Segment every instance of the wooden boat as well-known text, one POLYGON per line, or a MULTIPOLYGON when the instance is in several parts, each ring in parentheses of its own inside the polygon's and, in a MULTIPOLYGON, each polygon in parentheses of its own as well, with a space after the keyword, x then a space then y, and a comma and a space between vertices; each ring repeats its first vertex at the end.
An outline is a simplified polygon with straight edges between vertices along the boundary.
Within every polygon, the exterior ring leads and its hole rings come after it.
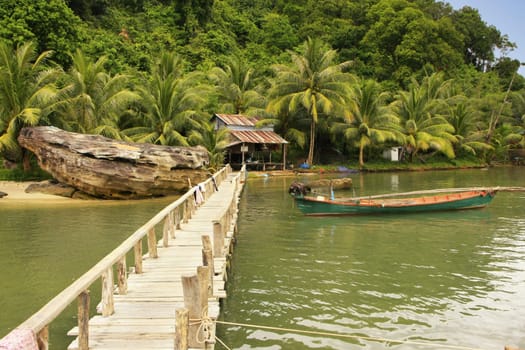
POLYGON ((498 188, 439 189, 424 191, 416 191, 397 194, 392 194, 347 198, 334 198, 333 195, 325 196, 311 194, 309 187, 299 183, 294 183, 289 187, 289 192, 295 199, 298 208, 306 215, 312 216, 343 215, 395 214, 433 211, 456 210, 482 208, 489 204, 497 192, 498 188))

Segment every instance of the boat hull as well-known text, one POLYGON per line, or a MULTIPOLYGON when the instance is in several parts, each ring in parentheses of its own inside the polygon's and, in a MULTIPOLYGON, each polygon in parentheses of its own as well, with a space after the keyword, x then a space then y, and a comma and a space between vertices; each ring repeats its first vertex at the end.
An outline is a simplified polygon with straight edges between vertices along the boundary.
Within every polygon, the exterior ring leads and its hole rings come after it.
POLYGON ((466 193, 401 199, 369 200, 364 199, 356 200, 332 200, 324 197, 294 196, 297 206, 303 214, 312 216, 345 215, 397 214, 434 211, 460 210, 480 208, 484 207, 490 203, 495 195, 495 191, 473 191, 466 193))

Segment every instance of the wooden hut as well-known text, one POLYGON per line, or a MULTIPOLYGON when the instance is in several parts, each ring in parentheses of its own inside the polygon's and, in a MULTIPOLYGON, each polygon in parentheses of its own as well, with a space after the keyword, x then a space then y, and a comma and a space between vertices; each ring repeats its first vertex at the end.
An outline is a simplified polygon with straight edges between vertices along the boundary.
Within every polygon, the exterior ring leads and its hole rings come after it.
POLYGON ((230 133, 230 142, 227 148, 226 161, 234 168, 240 168, 244 163, 250 170, 261 170, 286 169, 286 149, 287 141, 273 131, 273 126, 266 126, 258 128, 256 125, 260 119, 256 117, 252 117, 236 114, 214 114, 211 120, 215 125, 215 131, 222 127, 226 127, 230 133), (272 152, 282 152, 282 158, 280 162, 274 162, 272 159, 272 152))

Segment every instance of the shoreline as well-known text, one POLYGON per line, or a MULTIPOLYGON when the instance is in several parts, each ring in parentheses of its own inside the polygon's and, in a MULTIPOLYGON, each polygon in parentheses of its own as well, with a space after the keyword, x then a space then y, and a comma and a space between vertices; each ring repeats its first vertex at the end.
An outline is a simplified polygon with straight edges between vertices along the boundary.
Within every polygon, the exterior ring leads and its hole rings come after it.
POLYGON ((6 202, 26 201, 45 202, 69 202, 73 200, 73 199, 65 197, 54 195, 35 192, 31 193, 24 192, 29 185, 34 184, 39 182, 35 181, 26 181, 22 182, 10 181, 0 181, 0 191, 8 194, 0 199, 0 204, 6 202))

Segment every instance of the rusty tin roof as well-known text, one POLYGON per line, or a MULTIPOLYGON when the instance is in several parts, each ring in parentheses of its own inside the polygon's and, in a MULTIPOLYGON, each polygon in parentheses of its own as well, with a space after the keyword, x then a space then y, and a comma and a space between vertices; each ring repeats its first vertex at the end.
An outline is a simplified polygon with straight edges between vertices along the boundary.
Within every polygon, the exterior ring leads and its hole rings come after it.
POLYGON ((247 131, 243 131, 233 130, 229 132, 236 140, 231 144, 244 143, 248 143, 271 144, 287 144, 288 142, 276 133, 272 131, 253 130, 247 131))
POLYGON ((236 126, 248 126, 255 127, 255 125, 259 120, 259 118, 255 117, 248 117, 244 115, 236 114, 215 114, 218 118, 222 120, 226 125, 231 126, 235 125, 236 126))

